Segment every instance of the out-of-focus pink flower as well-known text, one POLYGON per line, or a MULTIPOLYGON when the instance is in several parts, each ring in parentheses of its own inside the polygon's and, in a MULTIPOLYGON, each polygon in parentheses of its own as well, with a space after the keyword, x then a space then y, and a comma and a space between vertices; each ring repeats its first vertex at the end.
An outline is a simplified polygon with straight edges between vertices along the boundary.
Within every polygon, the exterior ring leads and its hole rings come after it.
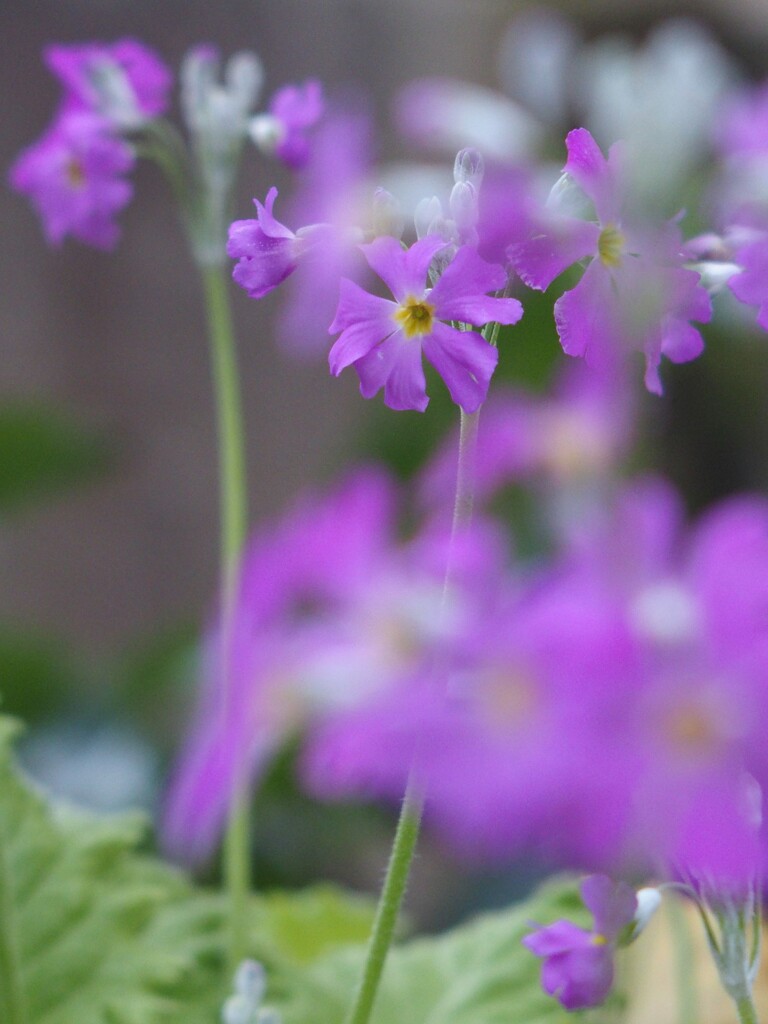
POLYGON ((274 153, 285 163, 293 169, 300 169, 306 165, 311 151, 309 132, 318 122, 326 111, 321 84, 315 80, 309 80, 302 85, 287 85, 276 91, 269 104, 269 113, 258 115, 251 121, 250 131, 254 140, 263 150, 274 153))
MULTIPOLYGON (((618 368, 613 371, 586 368, 581 362, 571 361, 566 364, 551 395, 535 395, 512 390, 494 392, 484 407, 480 427, 480 439, 475 458, 475 494, 481 500, 487 500, 510 483, 533 480, 548 487, 550 496, 560 496, 571 486, 581 488, 586 484, 594 485, 614 471, 628 448, 632 429, 632 394, 622 383, 618 368)), ((420 484, 423 505, 433 509, 449 508, 456 478, 458 435, 452 432, 424 471, 420 484)))
POLYGON ((458 330, 445 321, 459 321, 481 326, 493 321, 513 325, 522 317, 522 306, 516 299, 488 297, 487 292, 503 288, 507 277, 502 267, 486 263, 468 246, 461 247, 432 289, 425 284, 432 259, 445 245, 443 239, 431 236, 417 242, 405 253, 395 238, 383 237, 362 248, 370 267, 386 282, 394 297, 394 301, 372 296, 347 279, 342 280, 340 301, 330 332, 341 332, 328 357, 332 374, 338 376, 345 367, 354 365, 360 378, 361 393, 368 399, 384 387, 386 404, 395 409, 424 410, 428 403, 422 360, 422 353, 444 379, 453 400, 467 412, 475 412, 484 401, 498 358, 497 350, 476 332, 458 330))
POLYGON ((40 216, 47 239, 51 244, 59 245, 68 234, 96 248, 111 249, 119 239, 119 229, 114 217, 132 199, 132 186, 125 176, 134 166, 134 152, 128 144, 114 134, 111 124, 102 117, 82 111, 63 113, 43 137, 21 154, 10 171, 10 182, 15 189, 28 197, 40 216))
POLYGON ((243 556, 237 594, 228 620, 222 616, 208 635, 202 669, 202 690, 196 717, 168 798, 163 831, 165 848, 177 859, 199 862, 213 850, 234 791, 254 785, 271 755, 293 732, 322 730, 323 724, 398 688, 402 679, 418 680, 437 659, 445 659, 476 621, 500 563, 496 537, 473 531, 454 551, 458 583, 450 595, 442 596, 449 537, 443 530, 424 532, 408 545, 398 545, 393 538, 393 488, 389 479, 374 471, 360 471, 327 497, 307 496, 278 525, 255 536, 243 556))
POLYGON ((144 45, 132 39, 123 39, 113 44, 91 43, 71 45, 52 45, 45 50, 44 57, 49 68, 59 79, 67 91, 64 100, 65 108, 89 111, 111 121, 116 129, 132 129, 140 126, 144 121, 160 116, 168 108, 168 96, 172 82, 172 74, 156 53, 144 45))
POLYGON ((651 392, 662 392, 658 369, 663 354, 674 362, 687 362, 703 351, 702 335, 688 321, 707 322, 711 316, 711 302, 696 273, 683 267, 682 244, 677 227, 671 221, 659 229, 637 228, 626 214, 620 147, 613 146, 607 160, 584 128, 570 132, 566 141, 568 157, 555 203, 542 212, 539 228, 528 237, 513 243, 507 251, 511 264, 526 284, 541 291, 547 289, 554 279, 573 264, 585 259, 591 260, 578 284, 560 297, 555 304, 555 322, 565 352, 599 365, 610 359, 610 352, 618 345, 626 350, 639 349, 646 354, 645 384, 651 392), (594 208, 596 221, 573 214, 574 186, 594 208))

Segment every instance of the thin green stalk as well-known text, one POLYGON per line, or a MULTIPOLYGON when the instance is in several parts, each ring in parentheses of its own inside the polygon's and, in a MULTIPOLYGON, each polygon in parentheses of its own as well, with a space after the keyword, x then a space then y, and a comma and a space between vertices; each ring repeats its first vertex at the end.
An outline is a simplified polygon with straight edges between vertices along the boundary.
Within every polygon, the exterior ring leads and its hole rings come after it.
MULTIPOLYGON (((228 280, 222 266, 201 267, 205 293, 215 398, 219 460, 220 548, 223 636, 222 647, 225 671, 229 657, 228 627, 237 585, 237 568, 247 529, 247 504, 244 433, 235 341, 228 295, 228 280)), ((224 848, 224 870, 229 902, 229 966, 234 969, 247 953, 247 913, 250 890, 249 809, 246 790, 242 787, 234 795, 230 808, 224 848)))
POLYGON ((373 1007, 382 973, 395 930, 419 833, 423 809, 423 797, 411 776, 408 783, 399 818, 383 887, 378 904, 362 976, 353 1007, 347 1019, 347 1024, 367 1024, 373 1007))
POLYGON ((4 1024, 27 1024, 27 1015, 21 976, 21 968, 14 927, 15 916, 11 899, 10 874, 2 837, 0 835, 0 1021, 4 1024))
POLYGON ((673 898, 668 901, 669 918, 674 941, 677 981, 679 1024, 694 1024, 698 1019, 697 997, 694 982, 694 952, 685 907, 679 900, 673 898))
POLYGON ((741 1024, 758 1024, 758 1020, 756 1011, 753 1000, 750 996, 745 996, 736 1002, 737 1010, 741 1024))
MULTIPOLYGON (((368 1024, 389 950, 391 946, 402 902, 405 894, 423 814, 424 798, 412 769, 410 773, 393 843, 383 887, 379 899, 362 975, 353 1004, 344 1024, 368 1024)), ((467 414, 462 409, 461 416, 457 479, 449 553, 443 589, 443 604, 452 586, 454 571, 454 551, 456 540, 471 521, 474 496, 474 469, 479 413, 467 414)))

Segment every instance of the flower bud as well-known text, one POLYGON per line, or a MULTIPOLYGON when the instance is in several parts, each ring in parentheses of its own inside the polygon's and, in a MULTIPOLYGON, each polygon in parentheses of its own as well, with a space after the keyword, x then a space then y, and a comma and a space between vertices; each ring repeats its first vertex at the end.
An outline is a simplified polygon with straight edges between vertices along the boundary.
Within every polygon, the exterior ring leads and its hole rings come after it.
POLYGON ((402 237, 405 225, 404 217, 400 203, 389 191, 383 188, 377 188, 374 193, 372 207, 372 228, 374 237, 389 235, 398 239, 402 237))
POLYGON ((484 174, 484 161, 480 152, 473 147, 468 147, 458 151, 454 165, 454 180, 457 184, 462 183, 469 183, 477 189, 481 184, 484 174))

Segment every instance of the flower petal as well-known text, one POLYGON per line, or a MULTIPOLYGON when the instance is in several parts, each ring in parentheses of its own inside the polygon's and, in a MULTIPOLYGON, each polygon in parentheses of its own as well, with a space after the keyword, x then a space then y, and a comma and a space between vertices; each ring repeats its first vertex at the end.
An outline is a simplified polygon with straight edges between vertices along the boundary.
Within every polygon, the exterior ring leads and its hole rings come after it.
POLYGON ((414 340, 404 339, 400 333, 388 338, 354 364, 360 379, 361 394, 366 398, 372 398, 381 388, 385 386, 385 403, 394 409, 424 411, 428 404, 425 381, 421 359, 421 347, 414 340))
POLYGON ((610 273, 597 261, 593 261, 585 272, 580 282, 572 289, 564 293, 555 303, 554 312, 557 330, 564 351, 571 356, 584 356, 594 364, 602 364, 611 345, 617 344, 619 340, 617 328, 616 297, 611 286, 610 273))
POLYGON ((577 183, 594 204, 600 221, 604 224, 618 216, 614 160, 607 160, 588 130, 583 128, 578 128, 571 131, 566 138, 566 147, 569 155, 564 169, 577 183))
POLYGON ((398 240, 391 236, 384 236, 377 238, 371 243, 360 247, 370 267, 387 285, 396 299, 400 302, 409 296, 422 297, 426 290, 427 272, 435 254, 447 244, 441 237, 432 235, 418 241, 407 250, 403 250, 398 240))
POLYGON ((431 334, 424 337, 422 344, 424 354, 443 379, 453 400, 467 413, 475 412, 482 404, 486 397, 490 381, 498 361, 498 351, 477 333, 469 331, 460 331, 441 323, 436 323, 431 334))
POLYGON ((484 293, 503 288, 508 277, 501 265, 489 263, 482 259, 471 246, 463 246, 458 251, 430 293, 429 300, 435 307, 436 315, 445 320, 458 320, 480 326, 493 321, 506 324, 516 323, 522 315, 522 306, 517 299, 501 299, 490 297, 484 293))
POLYGON ((522 939, 523 945, 536 955, 542 957, 548 957, 575 949, 589 946, 592 942, 593 934, 565 919, 561 919, 549 925, 538 929, 522 939))
POLYGON ((637 909, 637 900, 634 890, 625 882, 615 883, 606 875, 596 874, 585 879, 582 883, 580 889, 584 903, 593 915, 595 923, 595 931, 610 941, 614 940, 621 930, 632 921, 637 909))
POLYGON ((557 276, 574 263, 596 252, 600 228, 597 224, 569 217, 561 219, 544 228, 543 233, 535 235, 524 242, 511 246, 507 251, 508 258, 515 271, 528 286, 540 290, 545 290, 557 276))
POLYGON ((393 302, 370 294, 345 277, 340 283, 340 296, 335 318, 328 333, 342 332, 329 353, 329 366, 332 374, 338 376, 343 369, 365 356, 377 345, 396 331, 396 325, 391 318, 396 306, 393 302))

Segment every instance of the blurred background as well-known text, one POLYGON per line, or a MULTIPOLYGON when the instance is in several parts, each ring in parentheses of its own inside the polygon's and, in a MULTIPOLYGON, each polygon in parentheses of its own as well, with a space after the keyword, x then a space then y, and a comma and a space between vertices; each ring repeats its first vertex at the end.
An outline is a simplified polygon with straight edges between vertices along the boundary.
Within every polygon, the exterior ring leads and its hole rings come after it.
MULTIPOLYGON (((135 199, 122 216, 123 240, 110 255, 68 241, 58 252, 47 248, 34 213, 22 197, 0 188, 0 382, 0 690, 4 708, 30 722, 25 755, 32 770, 72 798, 106 810, 137 803, 152 807, 180 734, 193 688, 195 640, 211 606, 217 579, 217 486, 214 428, 202 303, 197 278, 165 184, 154 167, 139 165, 135 199)), ((379 157, 384 164, 413 155, 391 126, 392 96, 412 78, 439 74, 500 90, 506 77, 497 52, 508 25, 531 5, 480 0, 284 0, 280 3, 185 0, 6 0, 0 7, 0 164, 4 175, 20 150, 36 139, 52 117, 59 89, 40 59, 45 44, 136 37, 156 49, 173 69, 194 43, 213 41, 225 55, 245 47, 256 50, 265 64, 267 95, 283 83, 317 77, 330 88, 350 85, 369 94, 379 129, 379 157)), ((307 483, 328 480, 351 459, 375 453, 406 476, 427 455, 450 412, 436 400, 427 415, 399 414, 360 400, 353 374, 332 380, 323 362, 296 362, 275 349, 271 324, 280 301, 273 296, 258 304, 233 291, 247 423, 252 520, 274 515, 307 483)), ((665 471, 682 487, 691 512, 730 492, 768 487, 768 423, 762 398, 768 375, 768 340, 743 318, 710 329, 705 357, 670 374, 667 397, 646 403, 642 464, 665 471)), ((262 882, 300 884, 319 872, 366 887, 377 881, 391 822, 386 811, 319 808, 297 793, 288 750, 273 771, 261 799, 257 857, 262 882), (353 844, 339 844, 340 828, 356 838, 353 844)), ((566 15, 587 42, 618 32, 639 45, 670 16, 692 18, 733 63, 734 75, 758 81, 768 74, 768 0, 708 0, 697 3, 592 1, 546 5, 566 15)), ((554 329, 533 311, 526 339, 501 364, 505 376, 540 386, 558 353, 554 329)), ((462 870, 427 842, 418 870, 442 882, 420 887, 423 919, 437 925, 432 908, 462 870)), ((284 171, 251 157, 241 178, 238 216, 249 216, 251 197, 289 181, 284 171)), ((469 879, 459 902, 470 906, 523 888, 526 878, 506 873, 469 879)))

